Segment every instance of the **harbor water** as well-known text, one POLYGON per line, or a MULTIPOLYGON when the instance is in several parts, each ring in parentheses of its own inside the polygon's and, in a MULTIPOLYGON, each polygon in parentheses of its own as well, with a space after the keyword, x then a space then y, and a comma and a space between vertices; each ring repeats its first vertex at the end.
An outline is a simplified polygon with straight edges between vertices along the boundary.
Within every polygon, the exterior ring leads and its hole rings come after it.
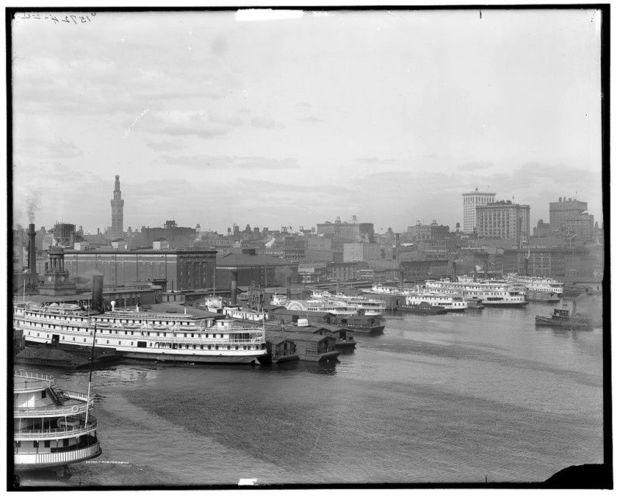
MULTIPOLYGON (((149 363, 119 364, 93 372, 99 438, 104 453, 98 458, 71 466, 70 475, 59 481, 54 475, 30 474, 22 477, 22 485, 191 485, 236 484, 242 478, 256 478, 258 484, 329 483, 507 482, 542 481, 568 465, 603 462, 602 330, 570 332, 534 327, 535 314, 550 314, 554 306, 532 303, 521 309, 494 309, 436 316, 388 315, 384 335, 359 337, 356 352, 341 357, 333 370, 299 363, 284 367, 208 366, 172 366, 149 363)), ((86 390, 88 371, 68 372, 30 368, 54 375, 60 388, 86 390)))

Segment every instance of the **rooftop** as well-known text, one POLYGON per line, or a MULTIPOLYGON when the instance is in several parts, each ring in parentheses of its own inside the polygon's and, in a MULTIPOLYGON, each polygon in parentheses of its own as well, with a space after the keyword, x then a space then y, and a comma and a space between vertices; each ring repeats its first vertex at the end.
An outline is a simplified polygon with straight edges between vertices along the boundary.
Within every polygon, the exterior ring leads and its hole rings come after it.
POLYGON ((230 253, 225 255, 216 257, 216 267, 222 269, 230 267, 241 267, 274 266, 288 266, 292 263, 279 258, 267 255, 234 254, 230 253))

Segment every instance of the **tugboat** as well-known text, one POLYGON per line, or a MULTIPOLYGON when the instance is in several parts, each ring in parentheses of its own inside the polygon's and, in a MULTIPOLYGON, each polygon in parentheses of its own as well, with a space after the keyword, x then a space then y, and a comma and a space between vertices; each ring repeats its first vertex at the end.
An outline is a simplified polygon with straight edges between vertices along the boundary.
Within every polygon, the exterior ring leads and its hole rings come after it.
POLYGON ((91 412, 93 406, 92 397, 88 394, 60 390, 56 388, 54 379, 50 376, 23 371, 16 371, 14 376, 14 462, 16 470, 33 470, 45 468, 64 467, 69 464, 97 457, 101 454, 101 448, 96 434, 97 422, 91 412))
POLYGON ((570 330, 591 330, 593 327, 591 319, 589 317, 581 315, 575 312, 575 307, 574 305, 572 314, 567 307, 559 308, 555 308, 551 316, 540 316, 538 314, 535 318, 535 326, 546 326, 570 330))

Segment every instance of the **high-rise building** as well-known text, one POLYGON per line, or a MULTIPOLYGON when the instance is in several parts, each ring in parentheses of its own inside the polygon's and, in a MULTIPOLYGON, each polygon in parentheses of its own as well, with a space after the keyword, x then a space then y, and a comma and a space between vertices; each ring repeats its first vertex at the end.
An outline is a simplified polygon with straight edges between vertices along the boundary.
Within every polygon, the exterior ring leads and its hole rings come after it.
POLYGON ((463 233, 472 233, 476 228, 476 208, 479 206, 485 205, 494 201, 495 193, 491 193, 479 192, 477 188, 473 192, 465 193, 463 195, 463 233))
POLYGON ((112 222, 110 234, 112 240, 124 237, 123 236, 123 211, 124 201, 121 197, 120 182, 119 175, 116 175, 113 195, 113 199, 111 200, 112 218, 112 222))
POLYGON ((477 206, 476 211, 476 229, 480 238, 491 238, 507 240, 511 240, 518 244, 529 240, 530 226, 530 205, 525 205, 515 204, 509 201, 499 201, 477 206))
POLYGON ((549 202, 550 225, 553 232, 568 235, 574 234, 580 239, 588 240, 593 237, 594 227, 594 223, 593 216, 587 213, 587 203, 571 198, 568 199, 560 197, 557 202, 549 202))

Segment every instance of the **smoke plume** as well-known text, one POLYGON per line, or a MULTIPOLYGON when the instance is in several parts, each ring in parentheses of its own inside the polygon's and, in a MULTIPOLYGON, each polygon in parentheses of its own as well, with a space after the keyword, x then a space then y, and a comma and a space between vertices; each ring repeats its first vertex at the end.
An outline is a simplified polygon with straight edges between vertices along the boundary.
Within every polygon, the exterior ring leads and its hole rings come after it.
POLYGON ((28 195, 26 200, 27 202, 27 207, 28 223, 34 223, 35 216, 35 212, 39 209, 39 196, 38 192, 33 192, 28 195))

